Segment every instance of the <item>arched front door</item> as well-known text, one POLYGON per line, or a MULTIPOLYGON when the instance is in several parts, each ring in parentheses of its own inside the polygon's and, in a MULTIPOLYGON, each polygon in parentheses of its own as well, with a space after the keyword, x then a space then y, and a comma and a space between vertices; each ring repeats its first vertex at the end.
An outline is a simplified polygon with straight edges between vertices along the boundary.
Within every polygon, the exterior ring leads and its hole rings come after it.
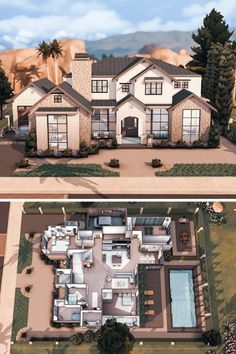
POLYGON ((121 133, 123 137, 138 137, 138 119, 139 118, 130 116, 125 118, 121 121, 121 133))

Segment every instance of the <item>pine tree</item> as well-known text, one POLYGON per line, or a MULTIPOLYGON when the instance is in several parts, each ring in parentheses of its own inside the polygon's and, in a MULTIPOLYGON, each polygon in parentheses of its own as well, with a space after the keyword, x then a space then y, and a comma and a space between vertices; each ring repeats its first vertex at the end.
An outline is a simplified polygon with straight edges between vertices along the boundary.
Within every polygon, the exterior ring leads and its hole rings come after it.
POLYGON ((215 104, 215 100, 216 96, 219 77, 220 71, 220 57, 222 50, 222 45, 219 43, 215 44, 213 44, 208 52, 208 57, 205 75, 203 79, 203 88, 202 92, 204 97, 209 98, 212 104, 215 104))
POLYGON ((224 44, 229 41, 231 36, 234 33, 229 31, 229 27, 226 23, 222 14, 214 9, 204 18, 202 27, 198 29, 197 34, 193 33, 192 38, 198 46, 191 48, 194 53, 192 56, 192 61, 188 65, 192 70, 200 74, 204 75, 207 64, 207 58, 208 52, 210 48, 213 43, 219 43, 224 44))
POLYGON ((222 48, 219 64, 220 69, 218 82, 216 95, 215 100, 215 104, 218 110, 218 119, 220 124, 222 128, 222 133, 225 134, 227 129, 228 122, 230 118, 232 112, 233 104, 233 91, 235 80, 235 57, 234 52, 230 43, 226 43, 222 48))
POLYGON ((4 70, 3 69, 1 66, 1 62, 0 64, 0 119, 4 118, 3 117, 3 107, 6 103, 8 99, 10 99, 13 95, 13 93, 10 82, 9 82, 4 70))

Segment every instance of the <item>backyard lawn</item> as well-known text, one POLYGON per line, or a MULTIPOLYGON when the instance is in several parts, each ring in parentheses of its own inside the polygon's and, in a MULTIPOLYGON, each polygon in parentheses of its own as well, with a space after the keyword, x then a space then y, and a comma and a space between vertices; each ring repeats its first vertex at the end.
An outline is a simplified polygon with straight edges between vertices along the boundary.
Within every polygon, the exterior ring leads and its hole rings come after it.
POLYGON ((23 269, 27 266, 30 266, 32 262, 32 243, 26 240, 25 236, 23 233, 20 238, 19 252, 18 265, 17 269, 17 273, 21 273, 23 269))
POLYGON ((21 294, 20 289, 16 287, 15 295, 14 314, 13 318, 12 333, 12 340, 14 341, 18 332, 21 328, 27 327, 28 315, 28 311, 29 299, 21 294))
POLYGON ((13 176, 18 177, 118 177, 120 172, 112 172, 114 171, 104 169, 101 165, 97 164, 75 164, 71 165, 67 164, 44 164, 34 169, 22 171, 13 173, 13 176))
POLYGON ((160 172, 156 172, 156 176, 160 176, 164 177, 173 176, 185 177, 192 176, 210 176, 214 177, 221 176, 236 176, 236 164, 176 164, 169 170, 160 172))

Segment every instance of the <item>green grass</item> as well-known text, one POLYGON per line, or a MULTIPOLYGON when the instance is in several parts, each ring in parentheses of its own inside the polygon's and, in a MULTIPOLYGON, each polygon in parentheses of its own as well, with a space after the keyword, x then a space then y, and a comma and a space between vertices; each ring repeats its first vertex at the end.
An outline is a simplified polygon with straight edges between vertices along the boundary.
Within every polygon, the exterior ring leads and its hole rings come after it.
POLYGON ((12 335, 12 340, 15 340, 16 336, 18 332, 21 328, 27 327, 28 317, 28 311, 29 299, 21 294, 20 289, 16 287, 15 295, 14 314, 13 318, 12 335))
POLYGON ((102 166, 98 164, 75 164, 71 165, 65 164, 43 164, 35 169, 26 171, 16 172, 12 175, 18 177, 111 177, 115 177, 119 176, 119 172, 115 172, 102 168, 102 166))
MULTIPOLYGON (((18 344, 12 345, 11 350, 11 354, 75 354, 79 353, 84 354, 98 354, 98 351, 96 349, 96 345, 86 344, 79 346, 72 345, 67 343, 60 343, 58 347, 53 343, 34 342, 31 347, 27 344, 18 344)), ((169 342, 149 341, 151 342, 145 342, 144 345, 139 345, 139 342, 136 343, 132 352, 132 354, 197 354, 205 354, 209 347, 204 346, 202 343, 194 343, 190 342, 186 343, 178 343, 177 342, 175 346, 171 346, 169 342)))
POLYGON ((32 243, 26 240, 24 234, 22 234, 20 240, 19 251, 18 264, 17 269, 17 273, 21 273, 23 269, 27 266, 30 266, 32 263, 32 252, 33 250, 32 243))
POLYGON ((156 176, 161 176, 165 177, 170 176, 210 176, 214 177, 219 176, 236 176, 236 164, 175 164, 169 171, 156 172, 156 176))
POLYGON ((207 254, 208 271, 209 285, 212 313, 212 320, 214 328, 222 329, 222 325, 227 319, 232 318, 236 323, 236 280, 235 276, 236 272, 236 264, 235 260, 236 240, 235 234, 236 226, 236 212, 233 211, 236 209, 236 203, 225 203, 225 214, 228 220, 227 224, 215 226, 208 224, 208 216, 203 213, 204 232, 207 254))
MULTIPOLYGON (((171 214, 183 214, 193 213, 197 206, 193 203, 185 202, 135 202, 131 204, 126 202, 95 202, 90 206, 96 208, 128 208, 128 214, 132 214, 132 215, 140 213, 140 208, 143 208, 143 215, 165 215, 169 207, 172 207, 171 214)), ((86 212, 87 208, 82 206, 80 202, 26 202, 24 205, 24 209, 26 213, 33 214, 40 214, 38 208, 42 207, 43 212, 46 214, 62 214, 62 207, 66 208, 65 209, 66 213, 81 212, 86 212)))

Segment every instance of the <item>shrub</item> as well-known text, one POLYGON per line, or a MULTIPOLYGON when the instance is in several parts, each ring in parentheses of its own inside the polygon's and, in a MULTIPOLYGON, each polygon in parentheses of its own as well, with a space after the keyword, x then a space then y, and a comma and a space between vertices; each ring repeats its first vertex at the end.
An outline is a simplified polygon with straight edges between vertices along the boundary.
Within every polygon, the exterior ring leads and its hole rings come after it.
POLYGON ((101 329, 98 329, 94 334, 94 339, 96 342, 101 338, 102 334, 102 333, 101 329))
POLYGON ((27 152, 33 149, 35 152, 37 148, 37 140, 36 131, 35 129, 31 129, 27 137, 25 145, 25 151, 27 152))
POLYGON ((229 131, 227 136, 229 140, 236 144, 236 123, 232 124, 231 123, 229 131))
POLYGON ((22 158, 17 164, 16 162, 16 167, 19 168, 25 168, 29 167, 30 163, 29 165, 29 160, 25 158, 22 158))
POLYGON ((115 159, 115 157, 113 160, 112 158, 108 164, 109 166, 115 168, 119 168, 120 166, 120 164, 119 159, 115 159))
POLYGON ((219 331, 212 329, 208 331, 203 333, 202 339, 204 343, 204 344, 212 346, 217 346, 221 344, 222 343, 222 339, 221 334, 219 331))
POLYGON ((171 261, 173 256, 171 250, 166 251, 168 250, 165 251, 163 252, 164 260, 168 262, 171 261))
POLYGON ((156 158, 154 160, 153 158, 151 164, 153 168, 158 168, 162 166, 161 160, 156 158))
POLYGON ((91 330, 87 330, 84 334, 84 342, 86 343, 90 343, 94 341, 95 335, 94 337, 94 332, 91 330))
POLYGON ((111 142, 111 144, 113 148, 117 148, 118 142, 117 144, 117 139, 115 138, 113 138, 111 142))
POLYGON ((63 327, 63 324, 58 322, 54 322, 53 319, 50 323, 50 326, 55 328, 59 328, 63 327))
POLYGON ((87 158, 88 156, 88 151, 83 151, 82 149, 79 153, 79 157, 82 158, 87 158))
POLYGON ((49 147, 45 152, 45 157, 54 157, 56 152, 54 151, 55 150, 49 147))
POLYGON ((83 333, 80 332, 70 337, 70 341, 75 344, 79 345, 83 343, 84 341, 84 337, 83 333))
POLYGON ((65 149, 62 153, 62 157, 72 157, 72 149, 66 148, 68 149, 65 149))
POLYGON ((209 139, 208 143, 210 147, 215 148, 219 146, 220 140, 220 128, 216 125, 212 125, 209 132, 209 139))

